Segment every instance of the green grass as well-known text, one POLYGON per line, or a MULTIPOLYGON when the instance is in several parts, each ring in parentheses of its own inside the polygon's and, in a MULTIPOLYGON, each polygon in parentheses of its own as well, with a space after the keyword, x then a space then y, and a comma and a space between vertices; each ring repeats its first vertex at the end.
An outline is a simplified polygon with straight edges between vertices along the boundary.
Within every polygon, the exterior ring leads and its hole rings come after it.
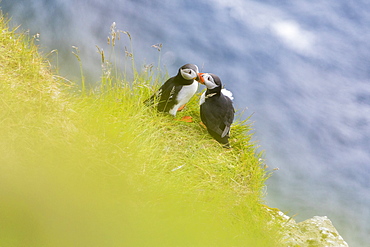
POLYGON ((130 80, 103 72, 100 86, 90 90, 84 87, 82 93, 78 86, 69 84, 66 80, 52 73, 45 57, 38 52, 32 38, 9 28, 6 19, 0 17, 0 223, 0 246, 264 246, 279 246, 279 226, 271 222, 271 217, 262 205, 265 182, 269 175, 260 160, 261 156, 251 138, 251 124, 246 121, 237 121, 232 127, 231 150, 223 149, 206 131, 200 124, 197 95, 175 119, 188 115, 193 117, 193 123, 178 122, 170 116, 158 113, 152 108, 145 107, 142 102, 163 82, 152 69, 142 74, 134 69, 134 78, 130 80))

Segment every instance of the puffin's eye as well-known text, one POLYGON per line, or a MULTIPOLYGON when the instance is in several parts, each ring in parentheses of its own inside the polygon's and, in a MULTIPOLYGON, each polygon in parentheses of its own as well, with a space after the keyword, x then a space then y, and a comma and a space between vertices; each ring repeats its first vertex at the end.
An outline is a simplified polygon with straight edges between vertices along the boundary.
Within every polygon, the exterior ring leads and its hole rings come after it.
POLYGON ((188 73, 188 74, 192 74, 192 73, 191 69, 188 73))

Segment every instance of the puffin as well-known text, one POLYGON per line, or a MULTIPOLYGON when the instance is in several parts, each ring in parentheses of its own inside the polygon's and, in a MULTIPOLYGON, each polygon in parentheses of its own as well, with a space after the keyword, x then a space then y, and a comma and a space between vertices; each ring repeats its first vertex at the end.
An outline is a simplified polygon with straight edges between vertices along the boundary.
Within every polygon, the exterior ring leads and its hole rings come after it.
POLYGON ((205 92, 201 95, 200 100, 200 116, 202 121, 206 127, 209 134, 216 140, 225 148, 231 148, 228 140, 230 135, 230 127, 234 119, 234 114, 235 112, 232 101, 233 100, 232 93, 227 90, 222 88, 222 84, 221 80, 217 75, 210 73, 199 73, 199 83, 204 84, 207 88, 205 92))
POLYGON ((162 112, 168 113, 175 117, 178 110, 181 110, 184 105, 191 99, 198 89, 198 81, 197 83, 199 71, 197 66, 193 64, 185 64, 179 68, 177 75, 170 78, 148 99, 143 102, 149 106, 157 102, 157 111, 162 112))

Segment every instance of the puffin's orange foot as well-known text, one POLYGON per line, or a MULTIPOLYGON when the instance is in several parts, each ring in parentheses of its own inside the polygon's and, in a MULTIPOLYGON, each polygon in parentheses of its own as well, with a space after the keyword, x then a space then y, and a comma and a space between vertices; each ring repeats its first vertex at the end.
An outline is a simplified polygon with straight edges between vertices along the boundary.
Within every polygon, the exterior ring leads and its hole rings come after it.
POLYGON ((177 121, 190 122, 188 123, 193 122, 192 117, 190 116, 186 116, 182 117, 182 118, 177 120, 177 121))
POLYGON ((183 110, 183 109, 185 106, 185 104, 183 105, 180 107, 179 107, 177 111, 179 111, 183 110))

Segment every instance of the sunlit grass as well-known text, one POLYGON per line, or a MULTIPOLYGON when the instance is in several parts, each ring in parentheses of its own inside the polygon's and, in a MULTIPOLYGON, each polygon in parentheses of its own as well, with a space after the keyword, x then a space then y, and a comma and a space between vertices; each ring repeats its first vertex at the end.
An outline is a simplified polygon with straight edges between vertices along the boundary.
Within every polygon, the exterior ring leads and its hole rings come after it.
POLYGON ((193 123, 182 122, 144 106, 143 102, 158 86, 160 79, 154 70, 148 69, 141 72, 130 66, 134 78, 130 81, 118 72, 107 73, 118 68, 102 58, 103 69, 100 86, 90 90, 83 87, 83 93, 70 92, 71 85, 50 72, 47 63, 39 53, 31 38, 8 29, 6 21, 2 18, 0 22, 0 128, 0 246, 7 246, 279 246, 278 227, 270 222, 270 217, 262 205, 264 184, 268 176, 260 160, 261 155, 251 141, 251 127, 248 121, 237 121, 232 128, 231 150, 223 149, 200 124, 198 96, 192 100, 176 119, 189 115, 193 117, 193 123))

